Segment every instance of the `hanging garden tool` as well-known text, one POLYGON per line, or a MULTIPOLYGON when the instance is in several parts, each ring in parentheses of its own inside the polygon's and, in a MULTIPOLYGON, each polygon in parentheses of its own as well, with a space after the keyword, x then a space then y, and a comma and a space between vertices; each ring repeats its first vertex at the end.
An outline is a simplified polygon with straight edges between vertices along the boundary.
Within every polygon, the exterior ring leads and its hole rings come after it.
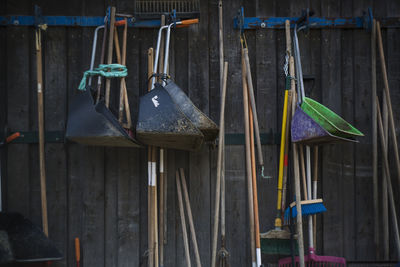
POLYGON ((288 20, 286 23, 286 38, 287 45, 284 68, 286 79, 286 88, 284 98, 282 125, 280 151, 279 169, 278 180, 277 205, 277 212, 275 220, 274 229, 261 234, 262 250, 263 253, 273 255, 290 255, 291 251, 290 233, 283 229, 282 216, 282 204, 283 198, 282 194, 283 190, 283 185, 284 169, 286 166, 286 176, 287 174, 287 164, 288 142, 289 144, 288 136, 290 129, 287 127, 289 119, 291 116, 290 112, 291 110, 291 94, 295 89, 294 79, 288 74, 289 66, 289 59, 291 55, 290 25, 288 20))
MULTIPOLYGON (((298 93, 298 104, 294 115, 292 119, 291 128, 291 136, 292 142, 296 142, 309 144, 316 143, 327 143, 343 141, 356 142, 355 137, 364 135, 362 133, 331 110, 314 100, 305 96, 302 71, 301 68, 296 70, 299 78, 298 81, 301 90, 298 93)), ((299 47, 297 35, 297 25, 296 23, 294 34, 294 44, 296 65, 300 66, 300 62, 299 47)), ((298 29, 301 30, 302 26, 298 29)))
MULTIPOLYGON (((294 51, 296 66, 296 70, 298 79, 297 88, 297 92, 299 101, 292 121, 292 127, 291 131, 292 135, 292 142, 293 140, 293 136, 295 129, 293 128, 293 124, 296 120, 296 115, 303 111, 300 107, 305 100, 303 77, 302 72, 302 68, 300 58, 300 54, 297 35, 297 23, 294 30, 294 51)), ((302 216, 306 216, 321 213, 326 211, 325 207, 322 199, 311 200, 311 186, 309 191, 308 189, 304 194, 306 200, 301 201, 302 211, 302 216)), ((300 148, 300 154, 302 169, 307 171, 307 175, 303 175, 303 177, 306 176, 309 184, 311 184, 311 161, 310 148, 307 144, 306 149, 306 154, 307 168, 304 168, 303 150, 300 148)), ((290 210, 292 210, 292 217, 297 217, 297 209, 286 208, 285 215, 286 219, 288 218, 290 210)), ((309 227, 312 226, 312 221, 309 220, 309 227)), ((291 203, 290 206, 293 207, 296 203, 291 203)), ((307 182, 304 182, 304 186, 306 189, 307 182)), ((311 117, 306 117, 310 120, 307 121, 311 121, 311 117)))
MULTIPOLYGON (((249 98, 251 107, 253 114, 253 121, 254 125, 255 135, 257 146, 257 153, 259 164, 261 167, 261 176, 264 178, 270 178, 270 176, 264 176, 264 164, 261 144, 260 137, 259 129, 258 118, 256 107, 256 103, 254 94, 254 90, 251 72, 249 57, 248 52, 248 48, 244 32, 244 28, 243 21, 239 21, 241 33, 240 38, 244 60, 245 68, 245 76, 247 85, 246 85, 249 89, 249 98)), ((244 9, 242 6, 240 10, 240 18, 244 18, 244 9)))
MULTIPOLYGON (((123 127, 113 113, 109 109, 110 89, 111 83, 110 78, 115 77, 126 77, 127 73, 126 65, 112 64, 113 41, 115 20, 115 7, 112 6, 109 33, 108 52, 107 65, 101 65, 94 70, 92 63, 90 70, 85 72, 84 76, 79 86, 77 94, 73 98, 70 105, 69 110, 66 134, 66 138, 70 140, 81 144, 99 146, 139 147, 141 146, 133 137, 130 132, 123 128, 123 127), (105 99, 95 103, 90 87, 86 85, 86 80, 89 76, 100 75, 107 78, 106 83, 105 99)), ((95 31, 95 35, 93 49, 96 49, 97 35, 97 31, 95 31)), ((92 51, 92 62, 94 62, 95 53, 92 51)))
MULTIPOLYGON (((165 49, 164 69, 163 73, 164 77, 168 77, 165 81, 164 87, 168 92, 174 101, 187 118, 201 131, 204 136, 204 140, 210 142, 214 141, 218 134, 218 128, 216 124, 205 114, 201 110, 196 107, 190 99, 179 86, 172 81, 166 74, 167 73, 168 63, 169 49, 171 28, 176 24, 171 22, 167 29, 165 49)), ((181 25, 185 26, 190 24, 199 23, 197 19, 182 21, 181 25)))
MULTIPOLYGON (((0 197, 0 264, 16 262, 24 263, 25 262, 46 262, 60 260, 62 259, 62 255, 51 240, 47 236, 42 229, 31 222, 29 219, 18 213, 12 212, 6 212, 3 208, 2 197, 0 197)), ((17 132, 7 137, 5 141, 0 142, 0 149, 19 137, 21 133, 17 132)), ((2 163, 0 160, 0 186, 2 183, 2 163)), ((2 188, 0 188, 0 196, 3 196, 2 188)))
POLYGON ((255 238, 254 231, 254 213, 253 198, 252 175, 251 155, 250 150, 250 139, 249 110, 249 100, 248 98, 249 94, 247 85, 245 60, 243 45, 242 47, 241 55, 242 57, 242 76, 243 98, 244 121, 245 131, 245 148, 246 170, 247 192, 248 203, 249 221, 249 226, 250 244, 251 254, 252 266, 256 266, 255 238))
POLYGON ((223 253, 225 242, 225 219, 224 208, 222 208, 225 204, 225 194, 224 187, 222 179, 224 179, 223 167, 224 156, 223 158, 224 150, 224 127, 225 109, 226 87, 228 67, 228 62, 225 62, 223 77, 223 85, 221 95, 221 101, 220 122, 219 127, 220 129, 218 143, 217 175, 216 181, 215 194, 214 219, 213 223, 212 242, 212 249, 211 266, 215 267, 217 262, 217 241, 219 221, 220 209, 221 206, 221 251, 223 253), (223 190, 223 192, 220 191, 223 190))
MULTIPOLYGON (((204 136, 190 120, 181 110, 170 94, 163 85, 155 82, 155 75, 150 86, 151 90, 140 98, 138 117, 136 131, 137 138, 145 144, 167 148, 187 150, 198 150, 203 142, 204 136)), ((164 30, 173 26, 169 25, 160 28, 158 35, 157 46, 153 71, 156 76, 160 49, 161 37, 164 30)), ((178 25, 189 25, 198 22, 193 20, 175 22, 178 25)), ((168 66, 168 49, 166 49, 164 64, 165 73, 168 66)), ((167 35, 166 44, 168 48, 169 39, 167 35)), ((181 105, 186 103, 178 103, 181 105)))

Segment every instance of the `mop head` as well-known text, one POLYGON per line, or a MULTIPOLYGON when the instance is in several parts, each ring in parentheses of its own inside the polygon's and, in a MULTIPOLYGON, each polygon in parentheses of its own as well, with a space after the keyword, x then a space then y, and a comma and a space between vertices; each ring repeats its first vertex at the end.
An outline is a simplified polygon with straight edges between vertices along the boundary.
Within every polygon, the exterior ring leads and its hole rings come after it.
MULTIPOLYGON (((291 255, 291 247, 290 232, 283 230, 279 228, 275 228, 275 229, 269 231, 265 233, 261 233, 260 235, 261 241, 261 250, 263 254, 272 255, 291 255)), ((297 241, 295 250, 297 255, 298 248, 297 250, 297 248, 297 241)))
MULTIPOLYGON (((312 215, 322 213, 327 211, 327 210, 323 204, 323 200, 321 199, 313 199, 315 200, 311 200, 301 201, 302 216, 312 215)), ((292 209, 292 218, 295 218, 297 215, 296 202, 290 203, 290 207, 285 210, 284 217, 287 222, 289 218, 290 208, 292 209)))

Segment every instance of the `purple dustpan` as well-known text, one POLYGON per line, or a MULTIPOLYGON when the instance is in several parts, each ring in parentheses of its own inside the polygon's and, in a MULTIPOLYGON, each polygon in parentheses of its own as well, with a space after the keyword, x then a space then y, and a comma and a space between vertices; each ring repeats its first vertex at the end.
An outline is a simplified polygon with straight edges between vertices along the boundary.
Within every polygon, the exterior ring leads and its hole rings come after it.
POLYGON ((324 129, 314 120, 307 114, 303 111, 299 105, 297 105, 291 124, 291 138, 292 142, 297 143, 311 144, 332 143, 347 141, 354 142, 358 142, 353 139, 345 138, 333 135, 324 129))

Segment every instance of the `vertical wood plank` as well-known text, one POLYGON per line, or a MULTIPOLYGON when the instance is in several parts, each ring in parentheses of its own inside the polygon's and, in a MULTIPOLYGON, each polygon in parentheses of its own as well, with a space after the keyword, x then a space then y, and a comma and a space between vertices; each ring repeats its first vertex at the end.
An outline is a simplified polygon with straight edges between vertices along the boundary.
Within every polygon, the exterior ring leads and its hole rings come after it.
MULTIPOLYGON (((355 220, 354 216, 355 204, 354 200, 355 184, 354 173, 355 175, 354 148, 357 144, 341 144, 342 170, 342 177, 340 178, 342 181, 342 199, 343 203, 342 208, 343 246, 343 256, 349 260, 354 259, 356 247, 355 238, 355 220)), ((353 55, 354 51, 353 46, 353 30, 341 30, 341 87, 342 101, 341 105, 342 117, 354 126, 354 105, 357 100, 354 93, 354 76, 353 70, 354 66, 353 55)), ((352 5, 352 1, 342 1, 341 10, 341 16, 351 16, 352 5)))
MULTIPOLYGON (((370 34, 364 31, 355 31, 354 36, 354 76, 355 104, 354 119, 355 127, 365 134, 363 141, 355 146, 355 206, 356 234, 356 239, 357 245, 355 259, 371 260, 374 256, 373 237, 373 219, 371 209, 373 205, 372 200, 372 173, 370 152, 371 134, 370 128, 371 122, 371 99, 370 94, 371 90, 370 69, 370 34)), ((353 0, 353 16, 357 16, 373 4, 367 0, 353 0)))
MULTIPOLYGON (((45 52, 44 66, 45 72, 44 78, 45 86, 44 91, 45 103, 44 107, 45 117, 45 131, 63 131, 66 120, 66 112, 67 82, 65 74, 67 69, 66 66, 66 32, 65 28, 47 29, 45 41, 42 45, 45 52)), ((60 251, 65 255, 67 251, 67 191, 66 158, 66 153, 64 144, 45 144, 46 159, 47 199, 49 222, 49 237, 53 240, 60 251)), ((67 266, 66 260, 55 263, 55 266, 67 266)))
MULTIPOLYGON (((323 247, 323 251, 325 255, 330 255, 343 256, 343 243, 339 246, 334 244, 333 240, 344 240, 342 222, 343 195, 349 192, 343 192, 342 183, 343 167, 342 163, 343 157, 341 157, 343 147, 352 145, 350 144, 333 144, 323 146, 323 176, 322 174, 323 183, 324 203, 328 210, 323 216, 323 234, 324 238, 323 247)), ((341 90, 341 72, 335 71, 341 67, 341 31, 328 29, 321 31, 321 41, 322 83, 321 89, 322 91, 322 103, 341 116, 342 99, 341 90)), ((340 16, 340 6, 338 1, 330 1, 321 5, 322 16, 340 16)))
MULTIPOLYGON (((30 87, 29 64, 25 61, 29 58, 30 44, 30 31, 26 28, 11 28, 7 27, 6 32, 7 37, 6 42, 7 61, 6 63, 6 73, 7 77, 6 81, 7 95, 7 117, 8 127, 12 130, 29 130, 29 100, 30 94, 36 95, 36 87, 30 87)), ((29 145, 25 144, 15 144, 8 147, 7 156, 8 171, 6 185, 7 199, 8 204, 5 210, 10 211, 19 212, 25 216, 30 216, 30 180, 29 145)), ((12 2, 8 2, 6 7, 7 13, 29 13, 28 1, 20 3, 21 7, 16 3, 12 2)))
MULTIPOLYGON (((387 51, 385 51, 386 60, 390 92, 394 115, 395 125, 398 126, 400 121, 400 117, 398 116, 400 109, 395 103, 399 103, 400 99, 400 95, 396 89, 400 86, 399 78, 400 76, 400 54, 397 50, 398 46, 400 43, 400 38, 398 37, 399 29, 386 29, 386 45, 387 51)), ((389 141, 389 150, 390 160, 393 164, 391 170, 392 175, 391 179, 396 203, 399 203, 400 197, 400 185, 397 178, 397 171, 395 167, 394 147, 392 146, 393 142, 389 141)), ((386 1, 386 15, 389 17, 394 16, 398 16, 400 12, 400 4, 396 1, 386 1)), ((390 233, 389 237, 390 243, 390 255, 389 259, 396 259, 399 255, 396 256, 396 252, 394 238, 392 238, 393 234, 393 227, 390 225, 390 233)), ((390 220, 389 224, 391 224, 390 220)))
MULTIPOLYGON (((193 215, 194 223, 202 266, 211 266, 210 258, 211 242, 210 236, 211 230, 211 209, 210 172, 209 149, 205 144, 199 152, 191 152, 189 156, 189 173, 187 180, 193 215)), ((201 19, 199 24, 191 26, 188 30, 188 88, 189 96, 198 108, 208 115, 210 102, 209 99, 210 92, 209 85, 209 38, 218 38, 218 36, 209 36, 208 31, 209 17, 208 12, 210 8, 217 8, 213 5, 210 7, 208 1, 200 1, 201 19)), ((195 255, 191 252, 191 261, 195 263, 195 255)))

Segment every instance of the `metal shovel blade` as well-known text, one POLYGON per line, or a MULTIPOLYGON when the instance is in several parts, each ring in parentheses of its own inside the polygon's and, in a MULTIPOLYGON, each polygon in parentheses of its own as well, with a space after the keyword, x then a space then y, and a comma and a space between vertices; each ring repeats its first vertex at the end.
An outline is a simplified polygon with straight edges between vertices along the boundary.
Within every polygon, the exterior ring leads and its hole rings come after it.
POLYGON ((0 231, 6 232, 8 236, 8 240, 14 257, 13 261, 20 262, 29 262, 50 261, 62 259, 62 255, 55 246, 45 235, 41 229, 19 213, 0 212, 0 231))
POLYGON ((73 99, 70 105, 69 110, 66 134, 66 138, 70 140, 84 145, 101 146, 128 147, 140 147, 140 144, 128 134, 108 108, 107 108, 102 101, 95 105, 93 103, 93 99, 89 89, 78 93, 73 99))
POLYGON ((204 137, 203 135, 182 112, 174 102, 166 90, 160 84, 155 84, 155 88, 140 98, 138 118, 136 130, 136 136, 142 143, 155 146, 192 151, 199 149, 203 141, 204 137))
POLYGON ((323 128, 313 119, 307 114, 303 111, 301 107, 297 106, 291 124, 291 138, 292 142, 298 143, 311 144, 332 143, 343 142, 358 142, 351 138, 347 138, 334 135, 330 133, 323 128))
POLYGON ((171 80, 167 80, 165 88, 172 98, 174 102, 178 105, 180 109, 190 120, 203 134, 206 141, 214 141, 218 135, 219 129, 215 122, 214 123, 211 119, 195 106, 188 96, 186 95, 182 89, 171 80))

